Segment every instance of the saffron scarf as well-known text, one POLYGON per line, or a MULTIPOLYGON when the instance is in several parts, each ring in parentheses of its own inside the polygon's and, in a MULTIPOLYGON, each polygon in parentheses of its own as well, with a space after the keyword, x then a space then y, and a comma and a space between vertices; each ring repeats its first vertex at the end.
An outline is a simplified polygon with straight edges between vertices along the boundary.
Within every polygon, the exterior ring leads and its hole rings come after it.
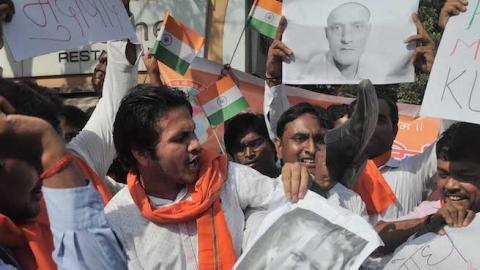
POLYGON ((29 270, 37 269, 46 270, 57 269, 56 265, 52 258, 52 253, 54 249, 53 238, 50 229, 45 203, 42 198, 39 204, 40 208, 40 212, 34 221, 24 225, 17 226, 11 219, 4 215, 0 214, 0 245, 7 247, 13 252, 18 263, 21 265, 22 269, 29 270))
POLYGON ((389 151, 373 159, 368 160, 363 171, 354 185, 353 190, 358 193, 366 205, 367 211, 369 215, 382 213, 382 212, 396 201, 396 197, 394 193, 378 168, 382 166, 390 159, 391 151, 389 151))
MULTIPOLYGON (((56 265, 52 257, 52 254, 54 249, 53 238, 50 228, 45 202, 42 196, 39 205, 39 215, 31 222, 27 224, 18 226, 11 219, 4 215, 0 214, 0 245, 7 247, 13 251, 16 259, 20 264, 24 270, 31 270, 35 269, 46 270, 52 270, 57 269, 56 265)), ((80 168, 84 176, 92 181, 93 185, 100 194, 106 205, 112 196, 104 183, 90 167, 80 158, 70 152, 66 154, 65 158, 60 162, 55 163, 48 171, 50 176, 62 170, 69 163, 68 160, 74 160, 80 168)))
POLYGON ((199 269, 204 270, 216 269, 223 270, 230 270, 233 266, 236 260, 236 256, 232 240, 221 204, 220 200, 220 196, 227 172, 227 160, 226 156, 212 153, 204 150, 201 155, 200 162, 200 175, 195 184, 187 186, 188 191, 191 196, 191 200, 183 200, 165 207, 153 208, 144 189, 141 185, 137 174, 130 172, 127 177, 128 188, 133 200, 145 218, 157 224, 167 224, 182 223, 192 221, 196 221, 197 227, 198 241, 199 269))

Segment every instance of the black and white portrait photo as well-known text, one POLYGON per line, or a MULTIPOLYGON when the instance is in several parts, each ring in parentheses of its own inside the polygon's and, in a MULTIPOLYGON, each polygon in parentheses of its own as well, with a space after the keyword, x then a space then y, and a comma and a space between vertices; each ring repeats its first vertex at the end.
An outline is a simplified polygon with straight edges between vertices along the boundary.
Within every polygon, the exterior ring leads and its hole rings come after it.
POLYGON ((255 236, 248 240, 248 244, 244 246, 244 251, 234 267, 235 270, 246 269, 269 269, 273 270, 292 269, 358 269, 360 265, 382 242, 378 235, 365 219, 345 209, 330 203, 324 198, 314 192, 308 192, 303 200, 294 205, 286 201, 282 193, 284 187, 280 187, 274 193, 269 210, 261 224, 257 224, 255 236))
POLYGON ((418 1, 375 1, 371 0, 349 1, 303 0, 285 0, 284 11, 288 24, 282 40, 294 52, 294 61, 284 64, 283 71, 284 83, 301 84, 352 84, 364 79, 369 79, 376 84, 382 84, 414 81, 414 68, 409 58, 413 54, 412 47, 403 42, 406 38, 416 33, 415 25, 411 19, 411 13, 415 12, 418 6, 418 1))

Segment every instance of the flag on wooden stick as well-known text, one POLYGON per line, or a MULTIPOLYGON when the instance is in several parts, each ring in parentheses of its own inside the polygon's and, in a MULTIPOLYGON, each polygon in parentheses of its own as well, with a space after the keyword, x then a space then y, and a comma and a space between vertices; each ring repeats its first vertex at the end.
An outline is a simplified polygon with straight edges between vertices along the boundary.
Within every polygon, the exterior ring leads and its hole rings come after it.
POLYGON ((180 74, 185 74, 193 60, 204 44, 204 38, 180 22, 169 14, 167 14, 164 19, 163 23, 153 47, 152 54, 160 61, 180 74))

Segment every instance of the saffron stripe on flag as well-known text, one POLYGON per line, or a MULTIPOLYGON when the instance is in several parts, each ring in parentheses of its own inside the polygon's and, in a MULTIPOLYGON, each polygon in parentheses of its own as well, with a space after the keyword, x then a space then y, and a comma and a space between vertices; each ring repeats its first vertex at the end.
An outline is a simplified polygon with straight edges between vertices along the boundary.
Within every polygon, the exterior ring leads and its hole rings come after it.
POLYGON ((276 0, 257 0, 256 5, 256 7, 260 7, 264 9, 277 14, 280 16, 282 13, 282 3, 276 0))
POLYGON ((254 12, 250 16, 264 22, 273 26, 276 27, 279 25, 281 19, 281 15, 279 14, 274 13, 270 11, 257 6, 258 7, 254 7, 254 12))
POLYGON ((162 27, 159 33, 160 40, 154 42, 157 43, 167 49, 171 52, 189 63, 193 62, 193 60, 196 56, 197 52, 192 48, 188 46, 180 40, 179 40, 168 32, 169 31, 162 27))
POLYGON ((205 90, 198 95, 196 97, 199 104, 203 106, 212 100, 217 98, 219 96, 235 87, 236 89, 237 87, 232 79, 228 76, 218 81, 213 85, 211 86, 206 90, 205 90))
POLYGON ((243 96, 240 90, 235 86, 234 87, 223 93, 219 95, 205 104, 202 104, 203 109, 207 116, 209 116, 218 111, 219 109, 228 107, 229 105, 242 98, 243 98, 243 96))
POLYGON ((166 18, 163 25, 168 31, 170 33, 178 39, 195 50, 196 51, 200 50, 204 43, 204 38, 194 31, 184 25, 169 14, 167 14, 166 18))
POLYGON ((191 64, 182 59, 161 45, 160 43, 156 42, 152 50, 152 52, 158 60, 159 60, 172 69, 181 74, 185 74, 191 64))
POLYGON ((244 110, 250 106, 244 97, 240 98, 242 99, 239 99, 227 107, 216 112, 208 117, 209 121, 212 126, 216 126, 228 120, 244 110))
POLYGON ((250 17, 248 23, 248 24, 250 27, 255 29, 262 34, 271 38, 275 38, 276 29, 278 29, 276 27, 268 24, 253 17, 250 17))

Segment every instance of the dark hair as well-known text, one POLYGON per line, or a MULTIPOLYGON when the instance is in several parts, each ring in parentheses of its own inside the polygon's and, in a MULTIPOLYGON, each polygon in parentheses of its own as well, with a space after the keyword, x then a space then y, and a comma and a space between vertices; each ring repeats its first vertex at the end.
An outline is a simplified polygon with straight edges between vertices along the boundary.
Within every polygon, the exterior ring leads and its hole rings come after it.
MULTIPOLYGON (((398 111, 398 107, 396 103, 387 95, 377 91, 377 97, 379 101, 384 100, 387 104, 389 106, 390 116, 392 124, 393 129, 398 129, 399 116, 398 111)), ((349 118, 353 114, 357 100, 355 100, 350 104, 349 113, 349 118)))
POLYGON ((166 86, 162 86, 156 87, 152 86, 138 85, 122 101, 115 119, 113 131, 113 138, 118 157, 124 166, 135 172, 137 163, 131 152, 133 148, 149 154, 154 159, 156 158, 155 151, 159 136, 161 132, 157 123, 159 119, 172 109, 182 107, 186 107, 192 115, 192 107, 183 92, 171 89, 166 86))
POLYGON ((345 115, 349 115, 349 111, 350 107, 348 104, 332 104, 327 108, 327 112, 329 116, 332 121, 335 121, 345 116, 345 115))
POLYGON ((7 99, 15 109, 16 113, 19 114, 37 117, 46 121, 58 131, 60 131, 60 123, 58 117, 58 107, 52 101, 23 83, 17 83, 11 80, 0 78, 0 95, 7 99))
POLYGON ((472 161, 480 163, 480 142, 478 138, 480 138, 480 125, 469 123, 461 122, 455 129, 452 133, 452 138, 448 152, 448 157, 447 157, 449 161, 472 161))
POLYGON ((274 150, 275 148, 273 143, 270 139, 263 114, 246 113, 242 113, 237 115, 225 123, 224 139, 226 150, 232 157, 234 153, 233 149, 238 145, 240 140, 247 132, 252 131, 256 133, 265 139, 274 150))
POLYGON ((71 105, 65 105, 61 108, 60 115, 61 116, 65 118, 65 120, 66 124, 76 128, 79 129, 83 129, 83 128, 86 124, 88 122, 89 118, 88 114, 76 107, 71 105))
POLYGON ((291 122, 295 120, 302 115, 307 113, 317 117, 320 126, 328 129, 332 127, 333 125, 328 116, 327 112, 324 108, 312 105, 308 103, 300 103, 291 107, 282 114, 278 120, 276 133, 278 138, 282 137, 284 133, 286 125, 291 122))
POLYGON ((43 86, 40 85, 36 82, 34 80, 22 79, 23 80, 18 80, 15 82, 19 83, 24 84, 31 88, 33 90, 40 94, 54 104, 57 108, 57 110, 61 110, 63 106, 63 100, 58 94, 58 88, 50 88, 43 86))
POLYGON ((452 141, 455 134, 459 128, 461 123, 460 122, 452 124, 447 130, 446 130, 442 133, 436 144, 436 153, 437 159, 441 159, 447 161, 451 160, 450 159, 449 154, 449 150, 451 147, 452 141))

